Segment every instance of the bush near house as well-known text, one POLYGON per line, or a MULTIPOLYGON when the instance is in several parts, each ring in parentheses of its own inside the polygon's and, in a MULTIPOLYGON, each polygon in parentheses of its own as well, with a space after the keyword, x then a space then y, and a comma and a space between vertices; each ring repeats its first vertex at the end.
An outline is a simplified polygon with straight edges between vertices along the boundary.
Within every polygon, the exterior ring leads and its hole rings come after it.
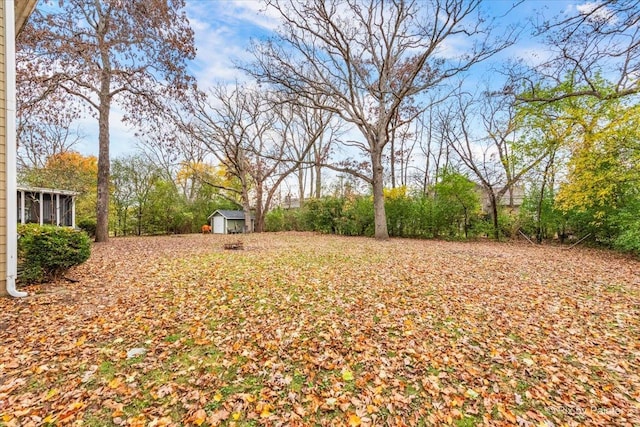
POLYGON ((77 227, 87 233, 90 237, 94 238, 95 237, 97 222, 95 218, 83 218, 85 219, 80 219, 77 224, 77 227))
POLYGON ((28 283, 39 283, 54 280, 61 277, 70 267, 84 263, 90 257, 91 243, 90 238, 85 232, 63 227, 47 226, 41 226, 34 224, 18 225, 19 238, 18 243, 18 259, 22 266, 21 281, 28 283))

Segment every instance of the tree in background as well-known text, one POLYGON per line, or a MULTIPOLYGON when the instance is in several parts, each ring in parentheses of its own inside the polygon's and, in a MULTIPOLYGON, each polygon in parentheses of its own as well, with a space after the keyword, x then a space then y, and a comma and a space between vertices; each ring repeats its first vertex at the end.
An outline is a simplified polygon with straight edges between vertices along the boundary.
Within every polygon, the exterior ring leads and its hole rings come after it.
POLYGON ((640 93, 637 77, 640 72, 640 12, 640 0, 619 1, 615 0, 594 1, 568 8, 559 16, 551 18, 541 17, 536 33, 544 38, 549 55, 547 59, 532 67, 520 67, 513 70, 506 90, 516 95, 518 99, 528 102, 550 102, 572 97, 592 97, 600 99, 611 99, 632 96, 640 93), (601 76, 606 76, 613 83, 605 87, 600 84, 601 76))
POLYGON ((241 87, 237 84, 232 88, 219 86, 212 91, 208 100, 202 99, 197 103, 195 120, 187 124, 192 135, 205 145, 230 175, 240 183, 240 188, 230 187, 219 187, 223 190, 238 192, 245 217, 245 223, 251 223, 252 209, 255 213, 255 231, 259 232, 264 230, 266 214, 285 179, 297 170, 309 153, 317 140, 317 136, 324 132, 324 127, 314 128, 315 135, 305 135, 305 139, 299 141, 296 150, 291 150, 291 130, 297 117, 296 110, 291 110, 272 94, 258 91, 254 88, 241 87))
MULTIPOLYGON (((561 184, 557 199, 558 206, 579 222, 575 226, 593 234, 600 240, 613 245, 619 236, 636 232, 640 229, 636 208, 640 202, 639 186, 640 177, 640 107, 627 99, 600 99, 583 97, 571 99, 565 106, 565 113, 573 119, 575 129, 567 143, 570 153, 566 178, 561 184)), ((637 240, 636 250, 640 248, 640 240, 637 240)))
POLYGON ((167 97, 180 97, 192 82, 186 71, 186 61, 195 57, 193 33, 189 26, 184 9, 184 0, 132 0, 128 1, 106 0, 66 0, 56 8, 45 4, 35 11, 18 41, 18 80, 28 79, 34 82, 35 92, 29 97, 34 103, 52 97, 79 102, 91 110, 98 122, 98 177, 96 214, 97 220, 96 241, 106 241, 108 237, 109 186, 110 170, 109 148, 110 144, 109 120, 112 104, 117 103, 128 112, 127 119, 140 125, 144 119, 163 115, 162 100, 167 97))
POLYGON ((114 236, 130 234, 133 229, 130 223, 130 216, 134 207, 133 187, 130 184, 130 174, 132 172, 124 160, 116 158, 111 165, 111 181, 112 191, 110 199, 111 207, 115 214, 110 215, 111 226, 114 236))
POLYGON ((539 164, 549 153, 549 146, 542 141, 528 138, 521 133, 521 122, 511 98, 486 92, 475 99, 469 94, 460 92, 454 99, 454 103, 439 117, 441 131, 447 143, 462 163, 479 183, 488 198, 493 227, 493 236, 497 241, 500 237, 499 208, 501 204, 513 206, 513 188, 525 175, 539 164), (479 131, 476 121, 480 118, 483 129, 479 131))
POLYGON ((62 108, 58 105, 50 105, 43 109, 34 110, 22 109, 18 105, 17 128, 17 140, 18 144, 17 157, 17 165, 19 172, 31 168, 42 168, 47 159, 57 155, 71 151, 83 136, 78 129, 74 129, 74 113, 67 113, 63 110, 57 110, 61 114, 54 116, 48 113, 51 109, 62 108))
POLYGON ((19 180, 30 186, 68 190, 80 192, 76 204, 76 214, 78 224, 86 220, 95 221, 96 186, 98 169, 96 156, 85 156, 73 151, 66 151, 48 157, 42 167, 33 167, 25 170, 19 180))
MULTIPOLYGON (((555 202, 559 183, 565 174, 569 152, 569 143, 575 130, 575 120, 563 110, 572 103, 572 99, 568 98, 560 101, 549 103, 520 103, 516 105, 517 114, 520 118, 520 130, 527 140, 539 142, 535 144, 548 147, 548 155, 529 171, 525 177, 528 192, 523 202, 520 217, 526 232, 530 235, 535 235, 535 239, 539 243, 557 233, 562 241, 565 234, 565 219, 555 202)), ((542 89, 537 92, 543 93, 542 89)))
POLYGON ((512 43, 512 34, 508 31, 496 38, 492 38, 491 23, 479 11, 480 1, 444 0, 380 2, 376 1, 315 1, 271 0, 266 4, 285 21, 275 39, 254 47, 255 61, 250 70, 261 82, 268 82, 289 94, 292 100, 306 106, 331 111, 358 129, 364 138, 364 142, 352 142, 369 163, 366 175, 348 167, 336 168, 359 176, 372 186, 375 210, 375 238, 388 239, 383 191, 384 181, 383 154, 392 134, 416 116, 401 117, 400 113, 409 100, 420 94, 435 91, 453 77, 459 75, 512 43), (472 44, 465 52, 443 54, 445 44, 462 35, 472 44), (318 94, 326 95, 327 103, 321 102, 318 94))
MULTIPOLYGON (((240 184, 239 188, 232 186, 219 186, 220 190, 236 193, 244 212, 245 224, 250 224, 252 216, 251 210, 252 201, 250 195, 253 185, 250 169, 260 167, 258 153, 261 142, 271 127, 273 120, 272 115, 268 114, 264 99, 255 89, 243 88, 238 84, 231 88, 219 86, 210 91, 210 100, 205 97, 196 100, 195 109, 195 118, 184 125, 194 138, 207 147, 229 174, 233 176, 240 184)), ((210 186, 218 183, 209 182, 210 186)))
POLYGON ((472 219, 478 215, 480 211, 480 198, 476 188, 476 184, 466 176, 452 169, 444 169, 441 173, 437 184, 433 186, 432 190, 436 208, 438 212, 437 217, 442 219, 451 236, 455 237, 461 234, 468 239, 472 219))
POLYGON ((322 182, 322 170, 327 161, 336 137, 340 135, 340 124, 334 118, 334 114, 324 110, 307 108, 284 100, 276 105, 276 111, 283 126, 280 126, 280 133, 285 142, 284 152, 287 163, 295 166, 295 173, 298 183, 298 192, 300 205, 304 204, 307 186, 307 177, 309 184, 309 196, 317 198, 321 198, 322 182))
MULTIPOLYGON (((160 180, 160 171, 157 166, 140 155, 133 155, 114 160, 113 170, 114 180, 117 185, 114 189, 114 196, 116 199, 116 205, 122 209, 117 212, 126 215, 128 208, 133 208, 136 221, 136 234, 141 236, 144 226, 144 221, 149 205, 153 202, 152 193, 156 185, 160 180)), ((123 222, 126 224, 126 216, 123 222)))

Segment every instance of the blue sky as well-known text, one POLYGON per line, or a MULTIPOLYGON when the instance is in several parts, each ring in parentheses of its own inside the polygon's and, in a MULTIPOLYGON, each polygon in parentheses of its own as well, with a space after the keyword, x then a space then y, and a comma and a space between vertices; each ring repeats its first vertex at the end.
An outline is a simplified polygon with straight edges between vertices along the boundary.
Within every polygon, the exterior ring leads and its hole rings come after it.
MULTIPOLYGON (((186 0, 188 16, 195 34, 197 57, 190 66, 192 74, 197 78, 199 86, 205 89, 218 83, 244 79, 243 74, 234 67, 234 61, 245 61, 249 59, 247 49, 251 39, 268 37, 278 24, 277 17, 263 13, 263 4, 255 0, 186 0)), ((587 2, 525 0, 516 10, 500 21, 506 25, 514 22, 525 23, 532 18, 543 17, 550 18, 564 11, 573 11, 587 2)), ((545 49, 530 37, 530 30, 524 30, 519 43, 476 70, 478 80, 487 79, 491 65, 498 63, 508 57, 519 56, 531 61, 537 61, 546 55, 545 49)), ((115 157, 134 153, 137 148, 133 130, 128 128, 121 121, 122 114, 116 107, 111 113, 111 156, 115 157)), ((82 121, 81 126, 86 138, 75 148, 84 154, 97 154, 97 125, 94 119, 88 118, 82 121)), ((494 14, 501 15, 512 6, 513 0, 490 0, 483 5, 494 14)))

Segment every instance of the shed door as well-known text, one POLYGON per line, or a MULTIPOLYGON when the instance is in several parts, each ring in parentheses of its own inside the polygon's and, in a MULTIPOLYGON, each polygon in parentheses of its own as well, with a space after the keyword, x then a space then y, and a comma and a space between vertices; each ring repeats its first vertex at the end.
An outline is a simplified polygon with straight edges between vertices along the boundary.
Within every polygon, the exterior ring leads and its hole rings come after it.
POLYGON ((218 234, 225 234, 224 225, 224 217, 222 216, 214 216, 213 219, 213 233, 218 234))

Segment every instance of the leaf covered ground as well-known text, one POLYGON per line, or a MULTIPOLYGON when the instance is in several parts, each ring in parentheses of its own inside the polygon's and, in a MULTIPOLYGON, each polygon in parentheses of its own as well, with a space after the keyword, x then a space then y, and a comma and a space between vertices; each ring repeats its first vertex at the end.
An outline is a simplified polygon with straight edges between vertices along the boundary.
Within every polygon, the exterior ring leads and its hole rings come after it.
POLYGON ((200 235, 112 239, 108 244, 95 244, 90 261, 69 273, 79 283, 62 282, 28 288, 31 296, 21 299, 0 299, 0 426, 51 425, 121 426, 217 425, 393 425, 520 425, 525 426, 640 425, 640 261, 607 252, 486 242, 466 243, 406 240, 379 242, 369 239, 290 233, 242 236, 244 251, 223 250, 230 236, 200 235))

